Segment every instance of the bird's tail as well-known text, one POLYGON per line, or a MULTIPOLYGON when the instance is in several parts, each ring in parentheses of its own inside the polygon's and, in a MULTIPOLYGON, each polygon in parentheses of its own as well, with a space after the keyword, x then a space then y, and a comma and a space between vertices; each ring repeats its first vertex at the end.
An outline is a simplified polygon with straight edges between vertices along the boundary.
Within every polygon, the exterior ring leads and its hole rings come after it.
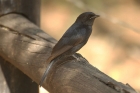
POLYGON ((52 60, 48 66, 42 78, 41 79, 40 84, 39 82, 40 88, 42 86, 43 82, 45 79, 46 77, 47 79, 48 74, 50 70, 50 69, 54 63, 56 61, 52 60))

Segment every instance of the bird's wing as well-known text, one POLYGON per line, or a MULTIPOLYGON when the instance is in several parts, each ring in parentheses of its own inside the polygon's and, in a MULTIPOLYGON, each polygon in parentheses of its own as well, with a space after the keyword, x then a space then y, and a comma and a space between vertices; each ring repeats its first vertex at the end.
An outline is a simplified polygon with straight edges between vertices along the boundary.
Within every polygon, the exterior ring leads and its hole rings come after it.
POLYGON ((60 55, 61 54, 62 54, 67 51, 74 47, 75 46, 76 46, 81 43, 84 39, 84 37, 80 34, 82 33, 83 35, 86 31, 86 29, 84 28, 82 29, 77 29, 79 30, 75 29, 74 31, 70 31, 64 34, 62 37, 57 43, 54 47, 52 51, 52 55, 51 53, 52 58, 54 58, 60 55))

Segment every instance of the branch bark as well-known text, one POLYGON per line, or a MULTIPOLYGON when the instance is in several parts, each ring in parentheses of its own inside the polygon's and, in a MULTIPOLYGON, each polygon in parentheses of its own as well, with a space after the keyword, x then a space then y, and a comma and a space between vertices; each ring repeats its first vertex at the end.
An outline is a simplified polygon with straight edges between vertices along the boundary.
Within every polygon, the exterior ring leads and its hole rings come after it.
MULTIPOLYGON (((4 61, 7 59, 3 59, 1 56, 0 59, 0 93, 37 93, 39 92, 38 85, 34 82, 26 75, 18 69, 8 62, 4 61)), ((14 13, 23 15, 27 18, 34 23, 39 26, 40 22, 40 0, 0 0, 0 17, 7 15, 11 14, 9 13, 14 13)), ((6 27, 1 26, 0 28, 5 29, 6 31, 6 27)), ((5 21, 10 22, 10 20, 5 19, 5 21)), ((7 40, 11 38, 6 36, 7 40)), ((13 42, 9 42, 10 45, 13 42)), ((0 45, 2 45, 2 41, 1 43, 0 45)), ((3 35, 2 33, 0 36, 3 35)), ((2 37, 1 39, 3 40, 2 37)), ((5 47, 7 47, 6 45, 5 47)))
MULTIPOLYGON (((51 37, 47 34, 41 30, 35 25, 31 22, 22 16, 17 14, 10 14, 4 16, 0 18, 0 54, 3 58, 7 60, 23 72, 28 76, 34 81, 37 83, 39 83, 48 64, 45 60, 49 57, 52 47, 56 44, 56 40, 51 37)), ((127 84, 128 85, 125 85, 114 80, 97 69, 89 64, 86 59, 84 59, 81 55, 77 54, 75 54, 79 59, 81 61, 79 61, 72 57, 66 58, 62 60, 58 60, 58 62, 54 65, 49 74, 49 78, 44 81, 43 87, 49 91, 51 93, 136 93, 136 91, 131 87, 127 84)))

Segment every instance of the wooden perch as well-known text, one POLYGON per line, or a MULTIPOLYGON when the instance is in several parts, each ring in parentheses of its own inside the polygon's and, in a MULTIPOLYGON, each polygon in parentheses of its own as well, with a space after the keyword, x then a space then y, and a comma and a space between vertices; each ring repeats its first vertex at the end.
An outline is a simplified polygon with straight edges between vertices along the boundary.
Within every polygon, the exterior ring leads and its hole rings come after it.
MULTIPOLYGON (((12 63, 6 62, 0 55, 0 93, 39 93, 38 83, 32 82, 32 79, 31 79, 26 75, 18 69, 11 64, 12 63)), ((40 0, 0 0, 0 17, 7 15, 11 14, 9 13, 14 13, 24 15, 29 20, 35 24, 39 26, 40 22, 40 0)), ((10 20, 5 19, 5 21, 10 22, 10 20)), ((11 38, 6 36, 7 40, 11 38)), ((9 44, 12 44, 11 40, 10 42, 9 40, 9 44)), ((2 41, 1 43, 0 45, 2 45, 2 41)), ((2 28, 4 28, 3 25, 2 28)), ((7 29, 6 26, 5 29, 7 29)))
MULTIPOLYGON (((46 60, 49 56, 52 48, 55 44, 57 41, 47 34, 34 24, 22 16, 18 14, 7 14, 9 15, 2 16, 0 19, 0 56, 1 56, 23 72, 28 76, 34 81, 37 83, 39 83, 48 64, 46 60)), ((43 87, 46 89, 51 93, 136 93, 136 92, 131 86, 127 84, 125 85, 121 83, 114 80, 94 67, 88 63, 86 59, 84 58, 79 54, 75 54, 79 59, 80 61, 76 60, 76 59, 71 57, 60 60, 54 65, 49 74, 49 78, 48 79, 44 81, 43 87)))

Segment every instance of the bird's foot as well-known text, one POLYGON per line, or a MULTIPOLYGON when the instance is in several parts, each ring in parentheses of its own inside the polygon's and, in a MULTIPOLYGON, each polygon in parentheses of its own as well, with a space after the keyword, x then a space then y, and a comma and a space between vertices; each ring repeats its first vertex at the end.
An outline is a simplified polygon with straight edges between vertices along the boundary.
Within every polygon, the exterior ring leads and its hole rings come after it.
POLYGON ((78 61, 80 61, 79 56, 77 54, 73 54, 75 55, 71 55, 78 61))

